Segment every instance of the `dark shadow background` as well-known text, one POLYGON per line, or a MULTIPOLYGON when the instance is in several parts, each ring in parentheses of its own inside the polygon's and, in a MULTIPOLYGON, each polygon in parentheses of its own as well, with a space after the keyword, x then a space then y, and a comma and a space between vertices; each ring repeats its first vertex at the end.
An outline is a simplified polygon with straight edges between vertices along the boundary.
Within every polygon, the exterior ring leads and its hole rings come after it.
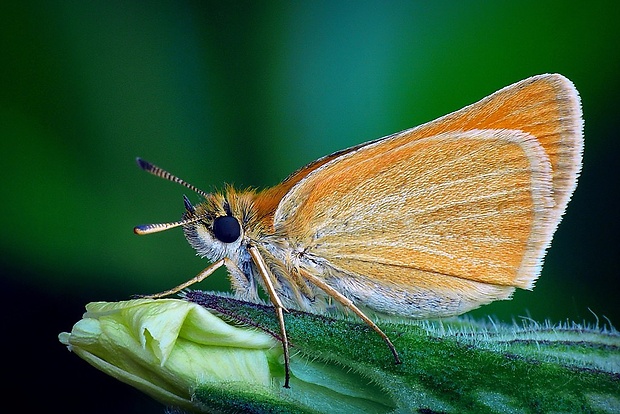
MULTIPOLYGON (((618 326, 619 177, 618 100, 620 89, 620 7, 616 1, 432 2, 359 2, 203 2, 181 1, 126 2, 116 1, 26 1, 0 7, 0 158, 2 169, 0 215, 1 276, 4 374, 10 385, 4 399, 29 412, 57 409, 66 413, 161 412, 161 407, 147 397, 93 369, 58 343, 57 333, 70 330, 88 301, 128 299, 132 294, 162 291, 196 274, 208 263, 196 257, 178 229, 147 237, 132 235, 135 224, 177 220, 182 212, 182 188, 147 175, 135 167, 134 158, 140 155, 208 191, 226 184, 261 187, 274 185, 295 169, 323 155, 428 121, 473 102, 508 84, 538 73, 559 72, 572 79, 581 93, 585 120, 586 151, 580 183, 556 236, 541 277, 534 292, 517 292, 513 301, 492 304, 472 313, 479 318, 489 315, 508 321, 527 315, 535 320, 604 322, 604 316, 618 326)), ((227 289, 229 284, 221 272, 200 286, 205 289, 227 289)))

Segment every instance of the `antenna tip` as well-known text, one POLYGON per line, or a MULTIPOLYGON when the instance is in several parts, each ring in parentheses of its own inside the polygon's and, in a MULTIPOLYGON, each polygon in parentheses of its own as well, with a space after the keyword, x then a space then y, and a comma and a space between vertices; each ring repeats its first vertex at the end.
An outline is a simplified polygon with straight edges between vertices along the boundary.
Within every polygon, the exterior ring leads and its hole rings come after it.
POLYGON ((148 234, 152 232, 152 225, 141 225, 134 227, 133 232, 138 235, 143 235, 148 234))
POLYGON ((144 170, 148 170, 151 168, 151 164, 139 157, 137 157, 136 160, 137 165, 142 169, 144 170))

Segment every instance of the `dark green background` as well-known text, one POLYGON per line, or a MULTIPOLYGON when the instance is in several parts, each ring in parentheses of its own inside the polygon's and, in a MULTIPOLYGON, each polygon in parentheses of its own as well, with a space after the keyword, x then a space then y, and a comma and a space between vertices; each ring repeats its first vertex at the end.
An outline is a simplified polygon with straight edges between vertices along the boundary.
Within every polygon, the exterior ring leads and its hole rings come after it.
MULTIPOLYGON (((494 304, 473 312, 478 318, 493 314, 503 320, 528 316, 538 321, 596 321, 594 314, 620 324, 618 297, 619 170, 620 8, 617 2, 535 1, 519 2, 223 2, 158 1, 154 2, 28 2, 0 6, 0 154, 1 176, 0 230, 3 307, 3 354, 14 391, 6 395, 25 407, 59 409, 68 412, 158 412, 159 408, 146 397, 92 369, 57 343, 57 332, 69 330, 90 300, 123 300, 136 293, 150 293, 166 289, 199 272, 208 263, 196 257, 178 229, 142 238, 132 234, 134 224, 178 220, 183 209, 181 195, 189 191, 139 171, 133 158, 142 156, 208 191, 226 184, 261 187, 274 185, 297 168, 325 154, 428 121, 473 102, 502 87, 537 73, 559 72, 573 80, 582 95, 586 143, 582 178, 545 263, 543 273, 534 292, 517 292, 513 301, 494 304)), ((229 283, 221 272, 201 286, 206 289, 226 289, 229 283)))

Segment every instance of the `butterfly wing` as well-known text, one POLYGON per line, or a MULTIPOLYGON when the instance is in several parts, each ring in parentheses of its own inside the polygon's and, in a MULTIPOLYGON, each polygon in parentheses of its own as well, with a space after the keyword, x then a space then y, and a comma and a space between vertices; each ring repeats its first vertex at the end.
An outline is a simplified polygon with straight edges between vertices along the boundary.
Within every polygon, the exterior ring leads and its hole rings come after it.
POLYGON ((569 82, 557 75, 547 75, 526 80, 502 90, 478 103, 433 122, 347 151, 312 170, 288 191, 279 204, 274 216, 275 232, 284 235, 295 249, 322 266, 322 278, 346 295, 379 311, 423 317, 457 314, 493 300, 509 297, 515 287, 530 288, 538 276, 543 257, 574 187, 580 164, 582 145, 579 102, 569 82))
POLYGON ((559 221, 577 184, 577 179, 582 163, 583 139, 583 122, 579 95, 571 81, 559 74, 545 74, 531 77, 502 89, 478 102, 433 121, 410 130, 410 139, 417 139, 434 135, 444 132, 477 129, 500 129, 519 130, 533 135, 544 149, 552 166, 553 195, 555 203, 555 211, 559 221))

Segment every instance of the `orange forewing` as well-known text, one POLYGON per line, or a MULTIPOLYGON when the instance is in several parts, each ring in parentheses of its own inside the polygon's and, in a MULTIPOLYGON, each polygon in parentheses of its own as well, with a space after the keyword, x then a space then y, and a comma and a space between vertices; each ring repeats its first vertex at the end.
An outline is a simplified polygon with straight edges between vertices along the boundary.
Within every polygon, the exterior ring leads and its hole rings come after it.
POLYGON ((411 130, 411 140, 434 135, 443 132, 476 129, 506 129, 519 130, 530 134, 535 137, 544 149, 552 165, 553 183, 553 191, 557 209, 563 212, 576 185, 576 179, 581 167, 581 155, 583 146, 581 109, 578 94, 570 81, 561 75, 539 75, 507 87, 469 106, 411 130))
MULTIPOLYGON (((439 274, 498 285, 513 285, 527 249, 540 249, 551 217, 551 171, 542 148, 525 135, 505 132, 471 131, 467 133, 448 133, 414 141, 386 152, 382 151, 372 154, 369 146, 311 174, 286 196, 276 214, 276 226, 296 244, 342 269, 404 286, 436 285, 439 274), (373 273, 362 272, 370 263, 375 269, 373 273)), ((535 261, 527 267, 537 266, 535 261)))
POLYGON ((580 109, 578 96, 571 83, 560 75, 540 75, 510 86, 468 107, 418 127, 327 156, 299 170, 278 186, 257 195, 255 203, 283 236, 326 261, 343 275, 417 289, 434 289, 440 298, 442 290, 462 290, 464 295, 488 295, 488 301, 508 296, 513 291, 499 286, 531 287, 538 275, 542 258, 574 188, 579 169, 582 146, 580 109), (499 287, 494 293, 481 292, 488 287, 480 283, 499 287), (398 193, 407 193, 399 202, 398 193))

